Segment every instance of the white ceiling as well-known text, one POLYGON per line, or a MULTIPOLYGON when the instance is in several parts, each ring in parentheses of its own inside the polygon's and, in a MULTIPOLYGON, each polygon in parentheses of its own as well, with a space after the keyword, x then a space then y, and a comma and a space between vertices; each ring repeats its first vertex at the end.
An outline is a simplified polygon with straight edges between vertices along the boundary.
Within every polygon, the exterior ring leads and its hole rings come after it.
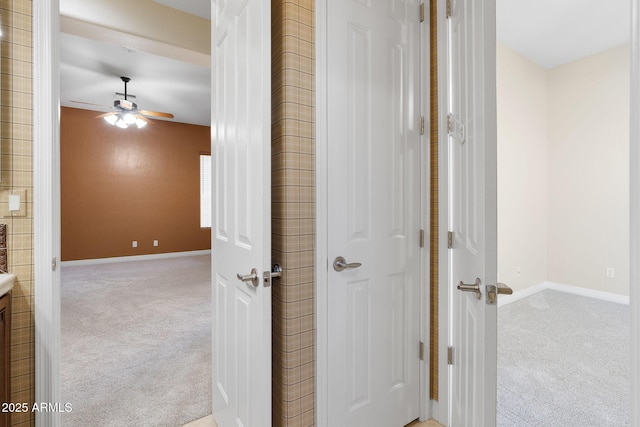
MULTIPOLYGON (((136 96, 135 103, 142 109, 172 113, 176 117, 170 121, 206 126, 210 125, 210 102, 211 96, 209 67, 181 61, 157 54, 151 54, 140 49, 125 47, 117 43, 101 41, 100 37, 86 38, 62 32, 60 38, 60 100, 62 106, 100 111, 111 111, 117 92, 124 92, 124 85, 119 76, 131 77, 131 81, 128 85, 128 93, 136 96)), ((209 0, 154 0, 155 2, 194 14, 208 16, 209 0)), ((156 53, 163 51, 159 48, 156 53)))
MULTIPOLYGON (((136 102, 141 109, 169 112, 175 115, 174 121, 206 126, 210 125, 210 68, 172 59, 138 49, 125 48, 121 45, 61 33, 61 105, 70 107, 109 111, 116 97, 114 92, 123 92, 120 76, 130 77, 129 92, 137 96, 136 102), (76 103, 72 101, 96 104, 102 107, 76 103)), ((630 38, 630 0, 497 0, 497 39, 545 68, 551 68, 629 42, 630 38)), ((209 19, 210 15, 210 0, 153 0, 149 5, 158 4, 209 19)))
POLYGON ((551 68, 630 42, 630 0, 497 0, 497 39, 506 45, 545 68, 551 68))
POLYGON ((211 4, 211 0, 152 0, 163 5, 189 13, 206 19, 210 19, 211 4))
POLYGON ((128 85, 128 94, 137 96, 134 102, 142 109, 173 113, 176 117, 172 121, 206 126, 210 125, 210 68, 191 64, 160 56, 149 54, 112 44, 62 33, 60 39, 60 69, 61 105, 69 107, 105 111, 110 111, 117 92, 124 93, 124 85, 119 76, 131 77, 131 81, 128 85), (99 106, 82 104, 74 101, 99 105, 99 106))

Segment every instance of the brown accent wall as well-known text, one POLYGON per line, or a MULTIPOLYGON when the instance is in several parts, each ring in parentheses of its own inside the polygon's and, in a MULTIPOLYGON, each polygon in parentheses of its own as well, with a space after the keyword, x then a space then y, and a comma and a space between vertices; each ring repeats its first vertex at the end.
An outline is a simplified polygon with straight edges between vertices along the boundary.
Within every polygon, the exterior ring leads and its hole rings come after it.
POLYGON ((314 425, 315 374, 314 275, 315 243, 314 229, 315 217, 314 62, 314 0, 291 1, 285 0, 272 0, 272 239, 272 258, 283 266, 284 274, 281 280, 274 284, 272 293, 273 323, 273 425, 293 427, 314 425))
POLYGON ((61 213, 62 261, 211 249, 210 228, 200 229, 200 152, 210 153, 210 127, 205 127, 157 120, 141 129, 134 127, 121 129, 95 117, 99 112, 63 107, 61 113, 61 213), (153 247, 153 240, 159 240, 159 246, 153 247), (131 247, 134 240, 138 242, 138 248, 131 247))
MULTIPOLYGON (((33 135, 32 131, 33 117, 32 97, 33 93, 32 66, 32 0, 0 0, 0 23, 3 33, 0 46, 1 86, 1 152, 2 166, 0 191, 26 190, 26 217, 0 217, 0 223, 7 223, 7 240, 9 271, 16 275, 11 301, 11 402, 31 404, 35 400, 34 305, 33 252, 33 194, 32 167, 33 135)), ((35 425, 34 413, 11 413, 11 426, 35 425)))

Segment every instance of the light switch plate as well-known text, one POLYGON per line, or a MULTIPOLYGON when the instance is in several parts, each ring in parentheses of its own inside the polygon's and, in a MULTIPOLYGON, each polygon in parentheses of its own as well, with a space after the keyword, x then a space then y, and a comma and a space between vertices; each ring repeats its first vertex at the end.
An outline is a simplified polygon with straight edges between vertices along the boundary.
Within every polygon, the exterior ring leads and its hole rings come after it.
POLYGON ((27 189, 21 190, 8 190, 2 191, 0 198, 0 211, 3 217, 23 217, 27 215, 27 202, 26 195, 27 189), (16 203, 16 196, 19 197, 19 209, 11 211, 9 206, 11 197, 16 203))

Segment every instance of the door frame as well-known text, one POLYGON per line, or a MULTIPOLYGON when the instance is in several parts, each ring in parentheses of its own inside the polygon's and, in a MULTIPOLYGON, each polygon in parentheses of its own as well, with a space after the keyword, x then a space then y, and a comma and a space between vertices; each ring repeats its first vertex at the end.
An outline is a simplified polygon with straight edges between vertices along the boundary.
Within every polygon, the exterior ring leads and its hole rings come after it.
MULTIPOLYGON (((321 427, 328 426, 328 359, 328 261, 328 174, 328 84, 327 80, 328 48, 327 38, 328 0, 315 0, 315 48, 316 56, 315 73, 316 95, 316 147, 315 160, 316 180, 315 184, 316 208, 316 236, 315 281, 316 299, 315 304, 316 318, 316 424, 321 427)), ((429 242, 429 185, 428 178, 430 173, 429 156, 429 122, 426 118, 429 110, 429 22, 426 18, 420 32, 421 92, 420 96, 422 113, 425 117, 425 131, 421 138, 421 181, 420 186, 421 200, 420 225, 425 234, 425 242, 429 242)), ((420 364, 420 390, 425 392, 420 397, 420 420, 426 420, 432 416, 429 394, 429 368, 430 364, 429 345, 429 272, 429 245, 425 244, 421 256, 420 289, 420 339, 425 345, 424 359, 420 364)))
MULTIPOLYGON (((640 0, 631 0, 631 45, 630 100, 631 104, 630 117, 630 307, 631 329, 631 402, 640 402, 640 170, 640 118, 640 66, 640 0)), ((632 403, 630 419, 633 426, 640 426, 640 408, 632 403)))
MULTIPOLYGON (((59 0, 33 2, 33 151, 33 158, 34 296, 35 343, 35 402, 60 402, 60 350, 61 346, 60 313, 60 272, 54 265, 59 264, 61 249, 60 224, 60 161, 59 72, 59 0)), ((38 412, 36 416, 36 426, 57 426, 61 424, 60 414, 55 412, 38 412)))

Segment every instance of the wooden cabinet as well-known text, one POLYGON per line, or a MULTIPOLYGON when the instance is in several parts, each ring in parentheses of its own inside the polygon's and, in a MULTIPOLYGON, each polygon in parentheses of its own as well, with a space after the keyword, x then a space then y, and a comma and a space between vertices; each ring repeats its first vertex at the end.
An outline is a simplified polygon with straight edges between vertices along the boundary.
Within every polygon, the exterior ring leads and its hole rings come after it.
MULTIPOLYGON (((11 333, 10 322, 11 317, 10 314, 10 293, 7 293, 0 298, 0 404, 10 401, 10 384, 11 380, 10 375, 10 331, 11 333)), ((0 427, 10 426, 10 412, 0 412, 0 427)))

